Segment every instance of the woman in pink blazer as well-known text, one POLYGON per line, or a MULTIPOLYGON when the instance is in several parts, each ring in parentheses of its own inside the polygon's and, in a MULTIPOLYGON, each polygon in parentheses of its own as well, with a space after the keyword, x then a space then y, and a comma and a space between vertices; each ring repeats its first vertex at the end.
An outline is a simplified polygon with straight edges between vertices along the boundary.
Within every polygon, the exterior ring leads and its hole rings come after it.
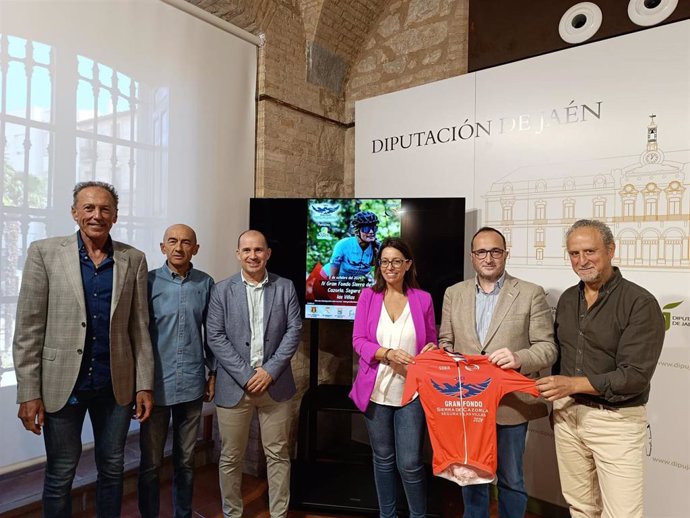
POLYGON ((377 260, 374 287, 363 290, 357 304, 353 334, 353 346, 359 356, 359 369, 349 396, 363 412, 372 448, 375 479, 381 518, 394 518, 396 514, 396 465, 406 494, 410 518, 424 517, 426 513, 426 482, 422 456, 422 448, 425 425, 424 413, 417 397, 407 405, 401 405, 407 367, 427 344, 435 344, 437 339, 433 306, 430 294, 419 289, 413 260, 409 246, 400 238, 386 238, 381 245, 377 260))

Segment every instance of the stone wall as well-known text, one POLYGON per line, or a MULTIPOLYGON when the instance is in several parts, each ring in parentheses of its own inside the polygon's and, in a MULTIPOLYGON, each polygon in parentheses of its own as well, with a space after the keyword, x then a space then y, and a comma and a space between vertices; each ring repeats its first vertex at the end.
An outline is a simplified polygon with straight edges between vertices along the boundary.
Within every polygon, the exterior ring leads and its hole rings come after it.
MULTIPOLYGON (((356 101, 468 73, 467 72, 469 0, 393 0, 388 2, 371 31, 357 59, 352 65, 345 91, 346 99, 345 112, 346 120, 356 122, 354 107, 356 101)), ((350 128, 346 137, 343 182, 347 185, 354 185, 354 128, 350 128)))
POLYGON ((365 41, 362 49, 352 67, 346 87, 346 120, 354 120, 354 101, 464 74, 467 70, 467 63, 469 0, 395 0, 387 3, 376 24, 365 41))

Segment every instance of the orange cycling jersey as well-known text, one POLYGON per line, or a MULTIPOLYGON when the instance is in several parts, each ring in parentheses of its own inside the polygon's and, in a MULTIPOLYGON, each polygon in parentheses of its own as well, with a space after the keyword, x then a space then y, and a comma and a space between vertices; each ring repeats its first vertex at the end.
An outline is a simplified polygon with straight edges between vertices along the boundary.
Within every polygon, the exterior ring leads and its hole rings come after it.
POLYGON ((501 369, 490 362, 486 356, 460 354, 441 349, 434 349, 416 357, 415 363, 409 366, 402 400, 404 405, 418 393, 424 409, 433 451, 433 471, 435 475, 443 477, 462 485, 487 483, 494 480, 497 465, 496 448, 496 411, 503 396, 514 391, 524 392, 535 396, 539 395, 535 381, 524 376, 511 369, 501 369))

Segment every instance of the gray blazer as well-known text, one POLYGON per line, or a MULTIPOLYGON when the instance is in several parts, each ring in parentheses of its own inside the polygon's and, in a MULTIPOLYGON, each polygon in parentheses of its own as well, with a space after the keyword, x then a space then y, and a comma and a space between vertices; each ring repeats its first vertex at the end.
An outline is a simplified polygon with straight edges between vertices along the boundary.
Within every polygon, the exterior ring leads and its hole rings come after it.
MULTIPOLYGON (((206 328, 208 344, 214 354, 218 365, 215 393, 215 405, 229 408, 237 405, 245 392, 243 388, 256 371, 250 365, 251 334, 246 289, 240 273, 213 285, 207 315, 206 328)), ((267 390, 272 399, 279 402, 288 400, 296 394, 296 388, 290 363, 300 341, 302 323, 299 304, 293 282, 270 273, 264 289, 264 353, 262 367, 274 380, 267 390)))
MULTIPOLYGON (((13 354, 17 380, 17 403, 42 398, 47 412, 56 412, 65 405, 75 385, 82 362, 86 331, 86 312, 77 243, 76 233, 69 236, 33 241, 28 250, 17 307, 17 315, 13 345, 13 354)), ((113 391, 119 405, 131 404, 136 391, 153 389, 153 359, 148 327, 147 278, 148 272, 145 255, 129 245, 113 241, 114 270, 110 322, 110 356, 113 391)))
MULTIPOLYGON (((474 278, 455 284, 445 291, 439 337, 439 346, 449 346, 464 354, 487 354, 504 347, 509 349, 521 359, 520 372, 525 375, 533 375, 555 363, 557 355, 553 329, 553 318, 543 290, 540 286, 515 278, 506 273, 505 278, 483 346, 480 342, 476 329, 476 283, 474 278)), ((545 403, 520 393, 510 393, 502 399, 497 414, 497 424, 508 425, 518 424, 547 415, 548 411, 545 403)))

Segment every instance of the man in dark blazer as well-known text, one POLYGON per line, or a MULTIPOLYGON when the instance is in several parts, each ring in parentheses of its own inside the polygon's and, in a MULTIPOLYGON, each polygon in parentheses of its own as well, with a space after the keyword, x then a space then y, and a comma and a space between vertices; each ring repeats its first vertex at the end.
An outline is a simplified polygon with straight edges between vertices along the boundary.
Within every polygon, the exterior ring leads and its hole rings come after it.
MULTIPOLYGON (((504 270, 508 253, 505 238, 498 230, 485 226, 477 231, 471 242, 471 258, 476 277, 448 287, 444 296, 439 341, 439 346, 452 346, 458 353, 486 355, 497 367, 516 369, 524 375, 533 375, 554 364, 558 355, 554 339, 552 314, 541 287, 511 276, 504 270)), ((543 403, 523 394, 509 394, 503 398, 497 412, 498 499, 499 515, 503 518, 524 518, 528 497, 524 486, 523 459, 528 421, 547 415, 547 406, 543 403)), ((463 486, 464 518, 482 518, 489 515, 489 484, 463 486)))
POLYGON ((243 510, 241 488, 242 469, 251 420, 255 409, 258 413, 262 442, 267 464, 270 518, 284 518, 287 514, 289 500, 290 462, 288 442, 291 407, 288 402, 297 393, 290 363, 299 343, 302 325, 298 300, 294 286, 291 281, 267 272, 266 266, 271 254, 265 236, 257 231, 249 230, 239 235, 236 255, 241 267, 241 272, 215 285, 211 292, 206 327, 208 344, 217 360, 217 374, 215 397, 221 442, 219 472, 224 517, 241 518, 243 510))
POLYGON ((99 518, 120 516, 123 485, 124 447, 135 401, 135 416, 142 422, 148 418, 153 405, 153 359, 148 329, 147 266, 144 254, 130 246, 110 239, 110 230, 117 219, 117 193, 111 185, 101 182, 83 182, 75 186, 71 212, 80 229, 72 236, 51 238, 33 242, 28 250, 18 302, 13 351, 17 380, 19 411, 18 416, 27 430, 39 435, 43 428, 47 459, 43 495, 44 517, 71 517, 71 486, 82 449, 81 432, 85 415, 89 413, 94 432, 96 465, 98 470, 96 512, 99 518))

